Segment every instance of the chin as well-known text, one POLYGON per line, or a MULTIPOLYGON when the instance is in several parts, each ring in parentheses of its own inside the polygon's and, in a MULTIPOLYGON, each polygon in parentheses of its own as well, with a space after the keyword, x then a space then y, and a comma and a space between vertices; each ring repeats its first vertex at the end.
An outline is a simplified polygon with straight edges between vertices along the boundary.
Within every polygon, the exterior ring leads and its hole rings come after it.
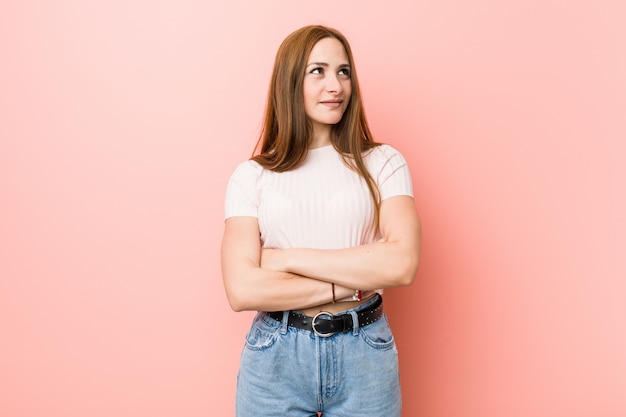
POLYGON ((342 120, 343 115, 335 117, 329 118, 328 118, 322 122, 330 125, 334 125, 338 123, 342 120))

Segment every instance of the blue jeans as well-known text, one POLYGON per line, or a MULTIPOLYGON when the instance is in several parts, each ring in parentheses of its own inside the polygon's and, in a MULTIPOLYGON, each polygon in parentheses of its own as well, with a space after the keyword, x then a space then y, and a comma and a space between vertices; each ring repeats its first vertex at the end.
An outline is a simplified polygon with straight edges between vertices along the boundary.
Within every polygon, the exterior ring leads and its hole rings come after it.
MULTIPOLYGON (((320 410, 325 417, 401 417, 401 399, 396 346, 386 316, 362 328, 355 327, 353 331, 335 334, 329 337, 318 337, 313 332, 286 326, 286 315, 281 323, 261 312, 255 316, 242 353, 237 383, 236 417, 314 417, 320 410)), ((343 312, 352 315, 356 324, 357 320, 356 312, 376 301, 377 296, 354 309, 343 312)))

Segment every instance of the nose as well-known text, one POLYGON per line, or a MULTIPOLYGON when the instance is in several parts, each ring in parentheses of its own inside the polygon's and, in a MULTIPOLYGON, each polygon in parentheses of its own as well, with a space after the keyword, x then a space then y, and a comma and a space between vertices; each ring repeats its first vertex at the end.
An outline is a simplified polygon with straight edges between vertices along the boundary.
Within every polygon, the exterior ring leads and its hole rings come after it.
POLYGON ((336 74, 330 74, 327 78, 327 90, 332 93, 339 93, 342 91, 343 87, 339 79, 336 74))

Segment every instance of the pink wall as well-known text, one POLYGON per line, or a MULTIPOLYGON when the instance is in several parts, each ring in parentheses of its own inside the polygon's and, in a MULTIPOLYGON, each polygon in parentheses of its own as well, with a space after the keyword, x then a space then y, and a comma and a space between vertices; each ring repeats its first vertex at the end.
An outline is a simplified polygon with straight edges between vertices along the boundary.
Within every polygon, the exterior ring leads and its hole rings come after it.
POLYGON ((418 207, 424 223, 423 263, 415 286, 387 291, 387 307, 399 344, 406 416, 453 417, 614 417, 626 415, 626 232, 624 179, 626 175, 626 60, 624 7, 617 1, 473 1, 300 2, 96 1, 5 1, 0 2, 0 411, 1 417, 232 416, 236 372, 242 340, 252 313, 231 313, 224 296, 219 270, 223 191, 232 168, 247 157, 256 139, 274 52, 285 35, 306 23, 325 23, 341 29, 352 42, 374 134, 402 150, 412 166, 418 207))

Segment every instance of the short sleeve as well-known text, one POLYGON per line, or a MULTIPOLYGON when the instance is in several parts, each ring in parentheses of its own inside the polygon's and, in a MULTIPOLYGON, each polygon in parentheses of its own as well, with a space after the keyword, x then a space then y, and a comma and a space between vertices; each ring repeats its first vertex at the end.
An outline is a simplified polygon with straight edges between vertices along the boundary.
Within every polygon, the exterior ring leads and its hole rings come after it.
POLYGON ((413 197, 413 192, 411 176, 406 160, 400 152, 389 145, 384 144, 373 149, 371 154, 367 156, 369 169, 379 188, 381 201, 394 196, 401 195, 407 195, 413 197))
POLYGON ((225 212, 225 219, 238 216, 247 216, 258 217, 258 212, 260 191, 259 184, 263 168, 254 161, 245 161, 238 166, 233 173, 230 178, 227 186, 224 206, 225 212))

